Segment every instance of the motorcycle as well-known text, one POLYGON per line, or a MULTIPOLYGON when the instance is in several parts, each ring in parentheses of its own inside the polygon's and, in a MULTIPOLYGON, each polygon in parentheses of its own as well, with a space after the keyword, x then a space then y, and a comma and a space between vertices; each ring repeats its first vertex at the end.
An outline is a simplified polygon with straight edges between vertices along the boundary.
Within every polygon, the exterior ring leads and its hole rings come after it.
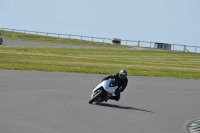
POLYGON ((110 77, 110 79, 102 81, 101 83, 94 88, 92 92, 91 99, 89 102, 89 104, 90 104, 94 103, 92 102, 101 103, 105 101, 107 102, 108 99, 115 94, 116 89, 117 91, 118 86, 116 81, 114 80, 116 79, 111 79, 110 77))
POLYGON ((0 34, 0 46, 3 42, 3 41, 1 33, 0 34))

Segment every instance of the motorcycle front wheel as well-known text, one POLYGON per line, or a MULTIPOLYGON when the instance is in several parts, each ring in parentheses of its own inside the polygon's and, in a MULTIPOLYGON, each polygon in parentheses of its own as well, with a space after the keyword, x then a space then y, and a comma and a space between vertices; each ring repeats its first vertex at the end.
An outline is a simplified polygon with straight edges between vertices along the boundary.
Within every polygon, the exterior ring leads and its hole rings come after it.
POLYGON ((99 98, 100 98, 103 93, 103 92, 102 88, 99 93, 92 98, 89 102, 89 104, 91 104, 99 98))
POLYGON ((1 37, 0 40, 0 46, 3 42, 3 39, 1 37))

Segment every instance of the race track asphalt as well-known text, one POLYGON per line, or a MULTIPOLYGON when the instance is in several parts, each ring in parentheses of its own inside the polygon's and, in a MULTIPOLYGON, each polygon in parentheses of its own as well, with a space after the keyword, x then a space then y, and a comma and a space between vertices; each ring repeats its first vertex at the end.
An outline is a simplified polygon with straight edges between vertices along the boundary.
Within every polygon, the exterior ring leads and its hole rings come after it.
POLYGON ((4 41, 2 45, 3 46, 30 46, 45 47, 62 47, 77 48, 98 48, 94 46, 85 46, 81 45, 69 44, 60 44, 44 43, 37 42, 21 41, 5 40, 4 41))
MULTIPOLYGON (((92 88, 98 84, 105 75, 91 74, 64 73, 52 72, 24 71, 4 70, 0 70, 0 133, 93 133, 118 133, 122 132, 127 133, 182 133, 187 132, 187 127, 190 120, 200 118, 200 80, 189 79, 161 78, 145 77, 129 76, 129 83, 118 102, 110 100, 102 105, 88 104, 91 94, 92 88)), ((23 45, 27 45, 27 42, 21 41, 5 41, 6 43, 1 46, 12 46, 18 44, 23 45)), ((44 43, 35 43, 41 47, 44 43)))

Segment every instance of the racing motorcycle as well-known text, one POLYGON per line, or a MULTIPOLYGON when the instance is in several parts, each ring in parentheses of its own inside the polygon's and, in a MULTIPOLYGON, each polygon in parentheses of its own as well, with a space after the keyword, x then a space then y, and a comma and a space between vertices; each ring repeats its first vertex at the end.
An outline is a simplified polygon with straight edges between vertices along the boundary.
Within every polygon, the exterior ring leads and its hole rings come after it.
POLYGON ((117 82, 116 83, 115 79, 111 79, 110 77, 110 79, 102 81, 101 83, 94 88, 92 92, 91 99, 89 102, 89 104, 90 104, 94 103, 92 102, 101 103, 105 101, 107 102, 107 100, 113 95, 115 95, 115 92, 118 87, 117 82))

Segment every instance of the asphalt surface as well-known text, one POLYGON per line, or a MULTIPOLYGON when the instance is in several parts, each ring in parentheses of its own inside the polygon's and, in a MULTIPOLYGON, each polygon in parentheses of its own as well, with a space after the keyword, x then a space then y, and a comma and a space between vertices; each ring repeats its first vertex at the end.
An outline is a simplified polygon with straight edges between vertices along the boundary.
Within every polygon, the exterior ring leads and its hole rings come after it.
MULTIPOLYGON (((102 105, 88 104, 91 94, 92 88, 98 84, 105 75, 89 74, 62 73, 52 72, 22 71, 0 70, 0 133, 92 133, 118 133, 123 132, 128 133, 132 132, 141 133, 182 133, 187 132, 190 121, 200 117, 200 80, 184 79, 157 78, 147 77, 142 77, 128 76, 129 83, 118 102, 110 100, 102 105)), ((20 42, 8 41, 5 46, 12 46, 18 44, 23 45, 27 45, 27 42, 20 42)))
POLYGON ((98 48, 94 46, 75 45, 76 44, 59 44, 45 43, 35 42, 21 41, 5 40, 4 41, 2 45, 3 46, 30 46, 45 47, 62 47, 77 48, 98 48))

